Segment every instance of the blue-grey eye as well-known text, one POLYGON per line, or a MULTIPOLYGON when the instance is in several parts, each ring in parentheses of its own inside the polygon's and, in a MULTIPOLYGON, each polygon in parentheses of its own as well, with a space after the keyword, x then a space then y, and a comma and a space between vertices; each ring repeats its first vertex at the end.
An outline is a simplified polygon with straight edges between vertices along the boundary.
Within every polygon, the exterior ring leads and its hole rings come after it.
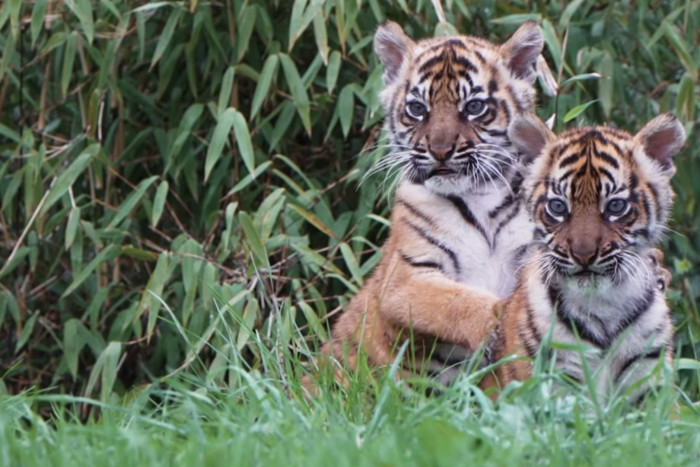
POLYGON ((551 214, 555 216, 563 216, 567 214, 568 210, 567 206, 565 202, 559 199, 552 199, 548 201, 548 208, 551 214))
POLYGON ((480 99, 474 99, 468 102, 467 102, 464 108, 464 112, 468 115, 476 115, 481 114, 484 110, 486 105, 484 101, 480 99))
POLYGON ((627 200, 621 199, 613 199, 607 203, 605 210, 608 214, 616 216, 623 214, 627 210, 628 204, 627 200))
POLYGON ((407 104, 406 109, 410 116, 417 118, 423 117, 427 112, 427 107, 422 103, 418 101, 412 101, 407 104))

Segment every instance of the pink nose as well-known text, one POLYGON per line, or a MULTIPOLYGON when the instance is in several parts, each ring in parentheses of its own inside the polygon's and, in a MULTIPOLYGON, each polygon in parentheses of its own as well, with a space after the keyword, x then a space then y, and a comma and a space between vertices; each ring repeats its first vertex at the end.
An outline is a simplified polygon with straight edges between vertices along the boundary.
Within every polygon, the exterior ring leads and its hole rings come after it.
POLYGON ((570 252, 572 257, 579 265, 583 266, 587 266, 591 265, 596 256, 597 252, 597 248, 593 249, 589 248, 572 248, 570 252))
POLYGON ((430 150, 431 154, 435 157, 435 159, 439 161, 443 161, 447 159, 449 155, 453 150, 454 146, 452 144, 448 145, 442 144, 444 145, 431 145, 430 150))

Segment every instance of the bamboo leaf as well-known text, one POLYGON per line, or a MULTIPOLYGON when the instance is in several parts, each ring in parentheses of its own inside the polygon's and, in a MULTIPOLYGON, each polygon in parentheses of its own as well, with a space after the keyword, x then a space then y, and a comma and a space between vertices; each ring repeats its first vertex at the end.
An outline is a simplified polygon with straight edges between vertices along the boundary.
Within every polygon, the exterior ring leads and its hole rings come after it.
POLYGON ((260 237, 249 214, 245 212, 239 212, 239 221, 243 229, 255 261, 255 264, 259 267, 264 267, 267 263, 267 253, 260 239, 260 237))
POLYGON ((207 181, 215 164, 220 158, 223 148, 226 144, 232 128, 236 137, 237 146, 242 159, 249 172, 255 174, 255 166, 254 151, 246 120, 235 108, 229 108, 221 114, 213 133, 207 153, 205 163, 204 180, 207 181))
POLYGON ((684 39, 683 39, 674 25, 667 21, 663 21, 661 25, 664 35, 671 44, 675 50, 679 59, 683 64, 687 72, 691 74, 693 80, 698 80, 698 68, 690 52, 688 45, 684 39))
POLYGON ((152 227, 156 227, 161 217, 165 204, 169 190, 169 183, 165 180, 160 183, 154 198, 151 216, 151 223, 152 227))
POLYGON ((348 268, 354 281, 360 286, 363 282, 363 276, 361 272, 360 267, 357 261, 355 254, 348 244, 343 241, 340 245, 340 250, 346 265, 348 268))
POLYGON ((79 207, 72 208, 70 213, 68 219, 65 232, 65 249, 69 250, 75 238, 79 224, 80 219, 81 211, 79 207))
POLYGON ((65 98, 71 80, 76 53, 77 40, 77 36, 75 32, 67 35, 64 46, 64 50, 60 86, 61 92, 64 98, 65 98))
POLYGON ((89 44, 92 44, 94 37, 94 25, 92 13, 92 6, 89 0, 65 0, 65 4, 75 13, 79 20, 81 27, 82 27, 89 44))
POLYGON ((336 85, 339 73, 341 62, 341 54, 337 51, 333 51, 330 56, 329 61, 327 66, 326 77, 326 85, 328 94, 332 94, 332 92, 336 85))
POLYGON ((62 299, 68 296, 74 291, 91 275, 100 264, 111 261, 119 255, 119 247, 113 244, 109 244, 96 255, 91 262, 83 268, 79 273, 75 275, 72 282, 65 290, 61 296, 62 299))
POLYGON ((567 4, 561 15, 559 19, 558 25, 558 29, 561 31, 565 30, 569 26, 571 19, 583 2, 583 0, 574 0, 567 4))
POLYGON ((294 45, 301 35, 308 27, 314 18, 319 12, 324 3, 324 0, 311 0, 310 3, 306 0, 295 0, 295 1, 292 7, 292 11, 289 32, 289 42, 288 51, 292 50, 294 45))
POLYGON ((602 58, 600 64, 600 71, 604 78, 599 80, 598 81, 598 99, 606 117, 609 118, 613 105, 614 70, 615 66, 613 58, 609 53, 605 53, 602 58))
POLYGON ((81 328, 85 327, 78 319, 72 318, 65 322, 63 326, 63 344, 64 360, 74 380, 77 376, 79 354, 86 343, 82 339, 81 328))
POLYGON ((237 62, 240 62, 243 58, 248 48, 250 39, 255 25, 256 14, 257 8, 249 5, 244 8, 239 23, 239 30, 236 36, 237 48, 236 46, 237 54, 237 62))
POLYGON ((219 116, 229 105, 230 98, 233 87, 233 83, 235 74, 235 67, 230 66, 226 71, 223 76, 218 100, 217 111, 219 116))
POLYGON ((328 57, 329 51, 328 38, 326 28, 326 24, 322 9, 319 9, 313 19, 313 25, 315 40, 324 64, 328 66, 328 57))
POLYGON ((96 143, 87 147, 57 178, 53 186, 50 190, 45 201, 42 209, 42 213, 47 212, 50 207, 63 196, 67 193, 68 189, 76 180, 88 166, 92 158, 100 151, 100 146, 96 143))
POLYGON ((236 111, 233 120, 233 127, 236 138, 237 146, 241 157, 250 174, 254 174, 255 166, 255 156, 251 138, 247 123, 243 115, 236 111))
POLYGON ((185 112, 180 122, 178 129, 177 136, 171 147, 168 164, 172 164, 174 160, 180 153, 184 144, 192 133, 192 129, 200 117, 204 108, 202 104, 192 104, 185 112))
POLYGON ((350 131, 351 126, 354 119, 354 89, 353 91, 354 84, 347 84, 341 91, 338 98, 338 101, 336 110, 338 114, 344 136, 347 137, 350 131))
POLYGON ((148 317, 146 331, 146 335, 150 337, 153 333, 158 317, 161 304, 160 296, 162 297, 164 288, 166 283, 170 278, 172 272, 173 262, 170 254, 166 253, 162 253, 158 258, 155 269, 151 275, 141 296, 137 310, 136 317, 137 319, 141 317, 143 313, 148 312, 148 317))
POLYGON ((271 161, 266 161, 256 167, 254 171, 248 174, 239 181, 227 194, 227 196, 233 195, 239 192, 250 185, 259 175, 263 173, 269 168, 272 163, 271 161))
POLYGON ((566 113, 563 119, 564 123, 571 121, 577 117, 583 112, 591 105, 598 100, 593 100, 580 105, 576 106, 570 110, 566 113))
POLYGON ((30 33, 32 46, 35 46, 40 33, 41 33, 44 19, 46 12, 47 4, 49 0, 36 0, 32 9, 31 19, 30 26, 30 33))
POLYGON ((158 176, 152 176, 141 181, 134 192, 132 192, 120 206, 114 216, 104 230, 110 230, 116 227, 125 217, 129 215, 134 208, 141 200, 145 192, 158 178, 158 176))
POLYGON ((117 377, 117 366, 122 353, 120 342, 110 342, 99 356, 90 374, 85 392, 86 395, 91 395, 95 388, 99 377, 100 385, 101 401, 107 401, 117 377))
POLYGON ((296 109, 308 134, 311 135, 310 106, 307 93, 295 64, 289 56, 285 54, 280 54, 279 57, 285 74, 286 80, 293 98, 296 109))
POLYGON ((223 149, 227 142, 230 135, 234 120, 237 110, 233 108, 228 108, 220 115, 211 138, 209 144, 205 160, 204 171, 204 181, 207 181, 214 166, 221 156, 223 149))
POLYGON ((261 71, 260 76, 252 100, 250 118, 254 119, 268 95, 272 81, 276 79, 279 60, 278 54, 273 54, 268 57, 265 62, 261 71))
POLYGON ((159 37, 152 60, 151 61, 150 68, 152 69, 158 62, 167 48, 172 38, 175 28, 179 21, 182 11, 179 7, 174 7, 159 37))
POLYGON ((290 208, 299 214, 312 225, 329 237, 336 239, 337 237, 333 231, 327 226, 316 216, 312 213, 308 211, 300 206, 290 203, 289 206, 290 208))

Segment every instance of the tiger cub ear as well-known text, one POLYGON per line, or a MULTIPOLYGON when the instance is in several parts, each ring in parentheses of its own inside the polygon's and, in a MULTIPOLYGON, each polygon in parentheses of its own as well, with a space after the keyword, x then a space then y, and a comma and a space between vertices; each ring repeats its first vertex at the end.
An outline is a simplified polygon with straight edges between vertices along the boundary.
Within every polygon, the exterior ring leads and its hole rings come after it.
POLYGON ((669 113, 665 113, 658 116, 647 123, 634 137, 635 142, 643 147, 647 156, 654 160, 665 170, 674 170, 673 159, 684 144, 686 139, 685 131, 677 118, 669 113))
POLYGON ((410 37, 406 35, 401 27, 396 23, 392 21, 385 21, 378 28, 374 38, 374 49, 380 60, 384 66, 384 71, 383 78, 386 85, 392 84, 398 76, 402 64, 414 42, 410 37))
POLYGON ((501 54, 509 68, 515 77, 534 83, 537 74, 535 68, 537 60, 543 49, 544 43, 541 31, 536 22, 532 21, 526 21, 509 39, 509 40, 500 46, 501 54))
POLYGON ((521 154, 521 162, 526 165, 530 164, 542 151, 547 144, 555 139, 554 133, 534 114, 520 114, 515 116, 508 129, 508 136, 511 142, 521 154))

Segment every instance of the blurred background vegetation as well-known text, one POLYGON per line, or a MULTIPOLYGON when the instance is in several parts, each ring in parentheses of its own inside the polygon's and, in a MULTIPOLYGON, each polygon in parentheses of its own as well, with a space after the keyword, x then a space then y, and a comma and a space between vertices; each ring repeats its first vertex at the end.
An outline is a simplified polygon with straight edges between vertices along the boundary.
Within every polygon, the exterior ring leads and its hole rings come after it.
POLYGON ((665 247, 667 264, 674 276, 671 297, 677 329, 677 352, 684 357, 681 383, 698 399, 698 373, 692 362, 698 352, 700 261, 700 150, 697 137, 700 1, 526 1, 238 0, 151 2, 116 0, 3 0, 0 10, 0 392, 15 393, 31 388, 108 399, 168 376, 192 377, 216 386, 235 388, 246 375, 230 369, 232 363, 284 379, 290 364, 282 358, 293 354, 302 360, 326 338, 328 325, 370 273, 388 229, 389 187, 380 175, 358 184, 363 174, 379 155, 381 69, 372 50, 373 31, 385 18, 397 21, 415 38, 456 31, 502 42, 526 19, 540 23, 546 39, 545 56, 560 85, 559 98, 540 96, 539 116, 557 115, 556 127, 607 122, 634 132, 659 112, 672 111, 685 123, 689 142, 677 161, 675 217, 665 247), (263 355, 281 355, 275 368, 265 367, 263 355), (441 7, 446 21, 438 22, 441 7))

